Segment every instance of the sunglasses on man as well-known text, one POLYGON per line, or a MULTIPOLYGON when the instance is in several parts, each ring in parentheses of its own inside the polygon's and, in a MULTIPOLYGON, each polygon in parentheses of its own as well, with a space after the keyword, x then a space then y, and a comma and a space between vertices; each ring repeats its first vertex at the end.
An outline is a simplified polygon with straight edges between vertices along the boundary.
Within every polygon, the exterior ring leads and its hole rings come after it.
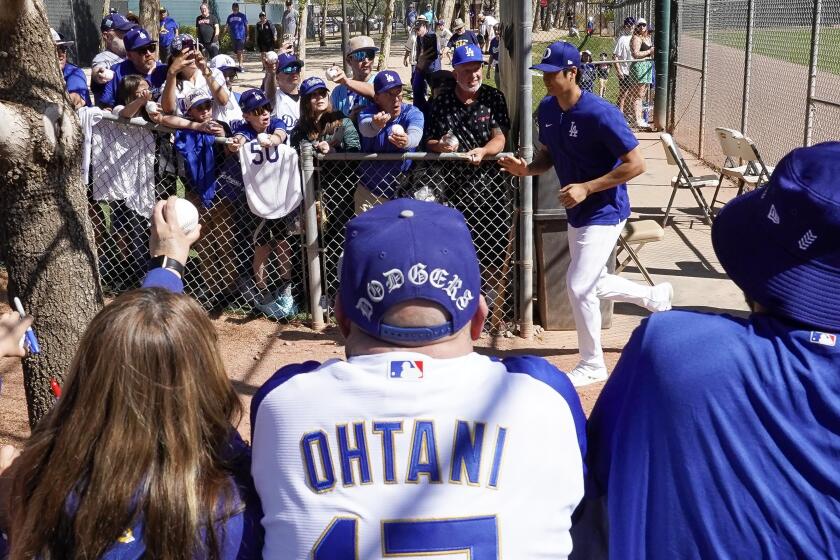
POLYGON ((300 66, 292 65, 294 66, 288 66, 283 68, 278 71, 278 73, 280 73, 288 75, 298 74, 302 71, 300 66))
POLYGON ((152 44, 141 47, 139 47, 135 49, 133 49, 133 52, 143 55, 155 52, 156 48, 156 45, 152 44))
POLYGON ((360 62, 366 59, 369 60, 373 60, 375 57, 375 50, 363 50, 355 52, 350 55, 353 60, 360 62))

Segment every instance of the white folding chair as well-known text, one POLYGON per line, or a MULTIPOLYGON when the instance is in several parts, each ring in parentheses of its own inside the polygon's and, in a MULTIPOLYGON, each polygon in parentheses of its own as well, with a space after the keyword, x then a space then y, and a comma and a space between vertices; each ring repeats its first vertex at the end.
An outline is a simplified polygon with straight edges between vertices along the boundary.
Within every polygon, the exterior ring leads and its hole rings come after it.
POLYGON ((664 149, 668 164, 678 167, 678 174, 671 179, 672 193, 666 209, 662 224, 663 228, 667 226, 671 208, 678 189, 688 189, 694 197, 703 215, 704 221, 710 225, 713 219, 712 211, 699 189, 705 187, 715 187, 719 180, 719 175, 715 174, 697 176, 693 175, 678 147, 670 134, 662 133, 660 139, 664 149))
POLYGON ((768 180, 772 169, 763 163, 753 142, 737 130, 717 126, 716 131, 725 159, 724 163, 721 169, 721 174, 710 205, 713 209, 725 176, 736 181, 739 187, 737 195, 741 195, 746 187, 756 188, 768 180), (745 161, 742 165, 737 165, 739 160, 745 161))
POLYGON ((627 222, 618 240, 619 246, 616 256, 618 258, 622 251, 627 251, 627 257, 617 265, 615 273, 617 274, 621 272, 631 260, 635 263, 640 272, 648 283, 653 287, 654 283, 650 275, 640 259, 638 253, 648 243, 661 241, 664 237, 665 232, 662 226, 656 220, 636 220, 638 221, 627 222))

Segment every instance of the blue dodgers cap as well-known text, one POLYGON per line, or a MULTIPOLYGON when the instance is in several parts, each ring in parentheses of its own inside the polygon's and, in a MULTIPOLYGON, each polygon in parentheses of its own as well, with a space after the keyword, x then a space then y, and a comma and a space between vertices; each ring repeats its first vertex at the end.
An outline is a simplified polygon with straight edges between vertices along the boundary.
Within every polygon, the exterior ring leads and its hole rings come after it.
POLYGON ((321 89, 328 90, 326 83, 321 79, 317 77, 310 77, 303 81, 299 89, 299 92, 301 96, 310 94, 317 90, 321 89))
POLYGON ((271 102, 263 91, 258 88, 252 88, 242 93, 240 99, 239 104, 242 111, 246 113, 267 105, 271 108, 271 102))
POLYGON ((795 149, 781 160, 766 185, 730 201, 720 212, 713 224, 712 233, 713 246, 721 264, 732 280, 751 298, 774 313, 803 324, 828 330, 835 333, 840 332, 840 196, 840 142, 826 142, 812 147, 795 149))
POLYGON ((580 54, 577 48, 573 45, 565 41, 558 41, 546 47, 541 63, 530 67, 532 69, 539 70, 543 72, 559 72, 574 67, 580 67, 580 54))
POLYGON ((463 216, 459 211, 436 203, 404 198, 387 202, 351 219, 346 226, 344 249, 340 271, 340 293, 342 309, 347 317, 362 330, 373 337, 393 343, 423 343, 450 336, 468 324, 477 311, 481 284, 478 260, 470 233, 463 216), (383 316, 398 303, 418 299, 437 303, 449 313, 450 321, 441 325, 424 327, 399 327, 383 323, 383 316))
POLYGON ((397 87, 402 87, 403 83, 398 73, 390 69, 377 73, 373 83, 375 94, 378 94, 397 87))
POLYGON ((133 29, 126 34, 124 38, 124 43, 126 51, 132 51, 157 42, 151 38, 150 34, 143 29, 138 27, 133 29))
POLYGON ((103 32, 111 30, 116 30, 126 32, 134 28, 136 24, 129 21, 119 13, 111 13, 102 19, 100 28, 103 32))
POLYGON ((278 73, 285 68, 292 66, 297 66, 300 68, 304 66, 304 62, 298 58, 293 54, 283 53, 279 55, 276 68, 278 73))
POLYGON ((455 67, 462 64, 477 62, 483 63, 484 61, 482 53, 479 47, 471 44, 468 44, 457 47, 454 52, 452 62, 452 66, 455 67))

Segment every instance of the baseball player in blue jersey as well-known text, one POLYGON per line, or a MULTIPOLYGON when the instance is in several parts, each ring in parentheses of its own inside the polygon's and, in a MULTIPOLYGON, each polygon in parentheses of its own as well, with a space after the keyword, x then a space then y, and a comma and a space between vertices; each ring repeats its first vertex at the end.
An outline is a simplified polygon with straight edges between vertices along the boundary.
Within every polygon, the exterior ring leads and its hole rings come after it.
POLYGON ((479 337, 487 312, 475 250, 463 216, 452 208, 412 199, 397 199, 375 207, 348 222, 336 316, 346 340, 347 359, 297 364, 281 368, 254 396, 251 407, 254 476, 263 507, 266 536, 264 558, 351 560, 398 556, 414 557, 460 553, 475 560, 506 558, 566 558, 571 551, 570 520, 583 492, 584 415, 572 384, 557 369, 541 358, 523 356, 499 360, 474 353, 472 343, 479 337))
POLYGON ((560 40, 547 47, 541 63, 531 68, 542 71, 548 94, 538 107, 539 137, 543 145, 530 164, 517 157, 501 158, 500 166, 516 176, 539 175, 554 166, 562 187, 557 194, 567 213, 570 262, 567 274, 567 289, 577 330, 581 359, 569 376, 576 387, 607 379, 607 374, 600 338, 601 318, 599 299, 634 303, 655 312, 670 309, 673 290, 668 282, 651 288, 608 273, 607 262, 630 213, 626 182, 644 172, 645 166, 637 141, 617 108, 591 92, 580 90, 580 54, 575 46, 560 40))
POLYGON ((747 318, 679 311, 653 315, 636 329, 589 417, 590 454, 587 462, 595 482, 588 491, 587 507, 606 504, 609 523, 609 557, 618 559, 795 558, 840 558, 840 393, 840 200, 840 141, 794 150, 779 162, 768 185, 730 201, 720 212, 712 227, 712 242, 721 266, 744 292, 753 313, 747 318))

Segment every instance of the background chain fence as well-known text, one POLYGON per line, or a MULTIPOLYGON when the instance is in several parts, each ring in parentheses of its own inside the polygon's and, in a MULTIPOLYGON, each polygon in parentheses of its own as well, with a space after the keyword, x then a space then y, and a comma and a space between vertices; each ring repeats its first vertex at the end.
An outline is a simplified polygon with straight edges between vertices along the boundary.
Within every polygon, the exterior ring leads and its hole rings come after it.
POLYGON ((342 159, 316 158, 316 180, 321 238, 324 296, 323 307, 328 310, 333 306, 339 283, 338 261, 344 239, 344 225, 354 214, 354 198, 361 181, 366 185, 388 185, 392 195, 434 201, 453 207, 462 212, 471 231, 482 271, 482 291, 490 307, 488 329, 495 334, 512 330, 516 315, 517 210, 518 198, 518 181, 500 170, 496 161, 486 161, 477 167, 463 161, 445 160, 413 161, 409 170, 399 171, 402 161, 361 161, 365 154, 342 154, 342 159))

